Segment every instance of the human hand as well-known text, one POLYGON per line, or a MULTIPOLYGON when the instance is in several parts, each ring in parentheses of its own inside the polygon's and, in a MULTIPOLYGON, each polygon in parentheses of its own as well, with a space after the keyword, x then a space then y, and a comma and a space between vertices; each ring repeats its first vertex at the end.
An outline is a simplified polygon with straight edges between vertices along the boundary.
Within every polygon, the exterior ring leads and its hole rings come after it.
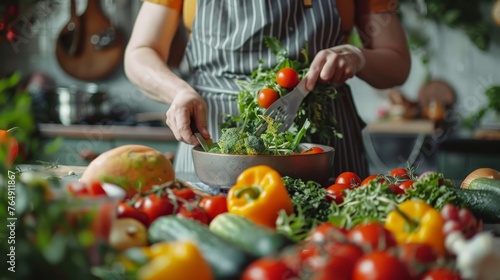
POLYGON ((346 44, 319 51, 314 58, 311 64, 306 78, 307 78, 306 88, 311 91, 318 81, 326 83, 344 83, 347 79, 351 78, 364 67, 365 61, 364 56, 358 47, 346 44))
POLYGON ((207 129, 206 112, 206 104, 202 97, 194 91, 186 91, 178 93, 170 105, 170 106, 166 113, 166 122, 167 124, 173 132, 176 139, 183 142, 194 145, 198 145, 199 143, 191 130, 190 126, 193 119, 196 123, 196 126, 203 137, 209 139, 210 135, 207 129))

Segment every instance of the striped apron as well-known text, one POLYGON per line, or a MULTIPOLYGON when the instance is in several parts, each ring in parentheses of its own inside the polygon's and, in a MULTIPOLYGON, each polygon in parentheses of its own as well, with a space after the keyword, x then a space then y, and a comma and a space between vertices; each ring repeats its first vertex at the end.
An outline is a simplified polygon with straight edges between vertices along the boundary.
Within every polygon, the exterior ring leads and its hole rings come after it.
MULTIPOLYGON (((208 115, 208 128, 214 141, 220 138, 220 125, 224 114, 239 115, 236 99, 241 88, 235 83, 234 79, 246 79, 258 66, 260 59, 264 61, 264 67, 272 67, 276 65, 275 55, 263 43, 263 37, 276 37, 287 48, 291 59, 299 59, 301 50, 305 48, 307 42, 310 60, 319 51, 339 44, 342 39, 340 23, 335 1, 331 0, 314 0, 311 7, 305 7, 302 0, 198 0, 196 14, 192 29, 192 36, 187 46, 186 57, 189 67, 188 81, 203 97, 207 103, 208 115)), ((343 94, 331 104, 331 110, 338 122, 339 129, 344 135, 344 139, 336 139, 331 143, 320 143, 333 146, 335 150, 333 177, 344 171, 353 171, 363 178, 368 175, 368 166, 364 151, 361 133, 364 124, 357 114, 349 87, 345 84, 338 90, 343 94)), ((191 152, 192 146, 181 142, 175 161, 175 172, 188 173, 194 172, 191 152)))

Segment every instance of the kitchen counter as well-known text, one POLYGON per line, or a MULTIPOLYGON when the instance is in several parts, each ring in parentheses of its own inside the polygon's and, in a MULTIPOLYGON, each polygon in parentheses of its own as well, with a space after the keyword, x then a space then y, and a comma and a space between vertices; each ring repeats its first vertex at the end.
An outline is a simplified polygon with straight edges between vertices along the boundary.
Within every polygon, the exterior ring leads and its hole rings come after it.
POLYGON ((133 139, 157 141, 177 141, 172 131, 167 127, 132 126, 116 125, 69 125, 41 123, 38 126, 41 136, 49 138, 54 137, 76 138, 106 140, 109 139, 133 139))

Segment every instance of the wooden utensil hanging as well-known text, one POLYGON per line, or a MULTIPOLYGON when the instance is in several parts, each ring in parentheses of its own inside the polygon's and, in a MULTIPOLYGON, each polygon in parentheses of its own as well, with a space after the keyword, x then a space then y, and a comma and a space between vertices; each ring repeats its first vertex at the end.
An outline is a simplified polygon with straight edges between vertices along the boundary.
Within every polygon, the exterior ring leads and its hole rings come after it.
POLYGON ((123 34, 112 24, 110 20, 103 11, 99 0, 88 0, 87 7, 84 13, 78 17, 76 14, 76 5, 75 0, 71 0, 71 18, 61 31, 56 42, 56 57, 59 64, 66 73, 78 79, 86 81, 95 81, 103 79, 110 75, 121 65, 125 44, 123 34))

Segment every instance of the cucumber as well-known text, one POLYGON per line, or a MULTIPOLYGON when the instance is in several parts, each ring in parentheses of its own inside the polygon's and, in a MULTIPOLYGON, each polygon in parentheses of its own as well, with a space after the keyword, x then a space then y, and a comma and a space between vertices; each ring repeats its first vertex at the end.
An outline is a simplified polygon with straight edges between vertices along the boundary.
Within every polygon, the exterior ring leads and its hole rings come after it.
POLYGON ((266 227, 257 224, 242 216, 231 213, 224 213, 216 216, 210 223, 209 228, 211 231, 245 250, 256 257, 262 257, 271 255, 277 253, 287 246, 295 244, 293 240, 266 227))
POLYGON ((473 180, 470 183, 468 188, 474 190, 488 190, 495 191, 500 193, 500 180, 491 178, 477 178, 473 180))
POLYGON ((239 279, 242 272, 248 265, 257 259, 252 255, 212 232, 208 227, 194 220, 173 215, 158 217, 150 226, 148 232, 148 237, 151 243, 166 241, 191 240, 196 244, 204 257, 211 267, 215 278, 223 280, 230 279, 239 279))
POLYGON ((456 192, 458 201, 462 206, 467 208, 479 219, 483 220, 484 223, 492 224, 496 223, 500 223, 500 191, 497 191, 489 189, 461 189, 455 188, 456 192))

